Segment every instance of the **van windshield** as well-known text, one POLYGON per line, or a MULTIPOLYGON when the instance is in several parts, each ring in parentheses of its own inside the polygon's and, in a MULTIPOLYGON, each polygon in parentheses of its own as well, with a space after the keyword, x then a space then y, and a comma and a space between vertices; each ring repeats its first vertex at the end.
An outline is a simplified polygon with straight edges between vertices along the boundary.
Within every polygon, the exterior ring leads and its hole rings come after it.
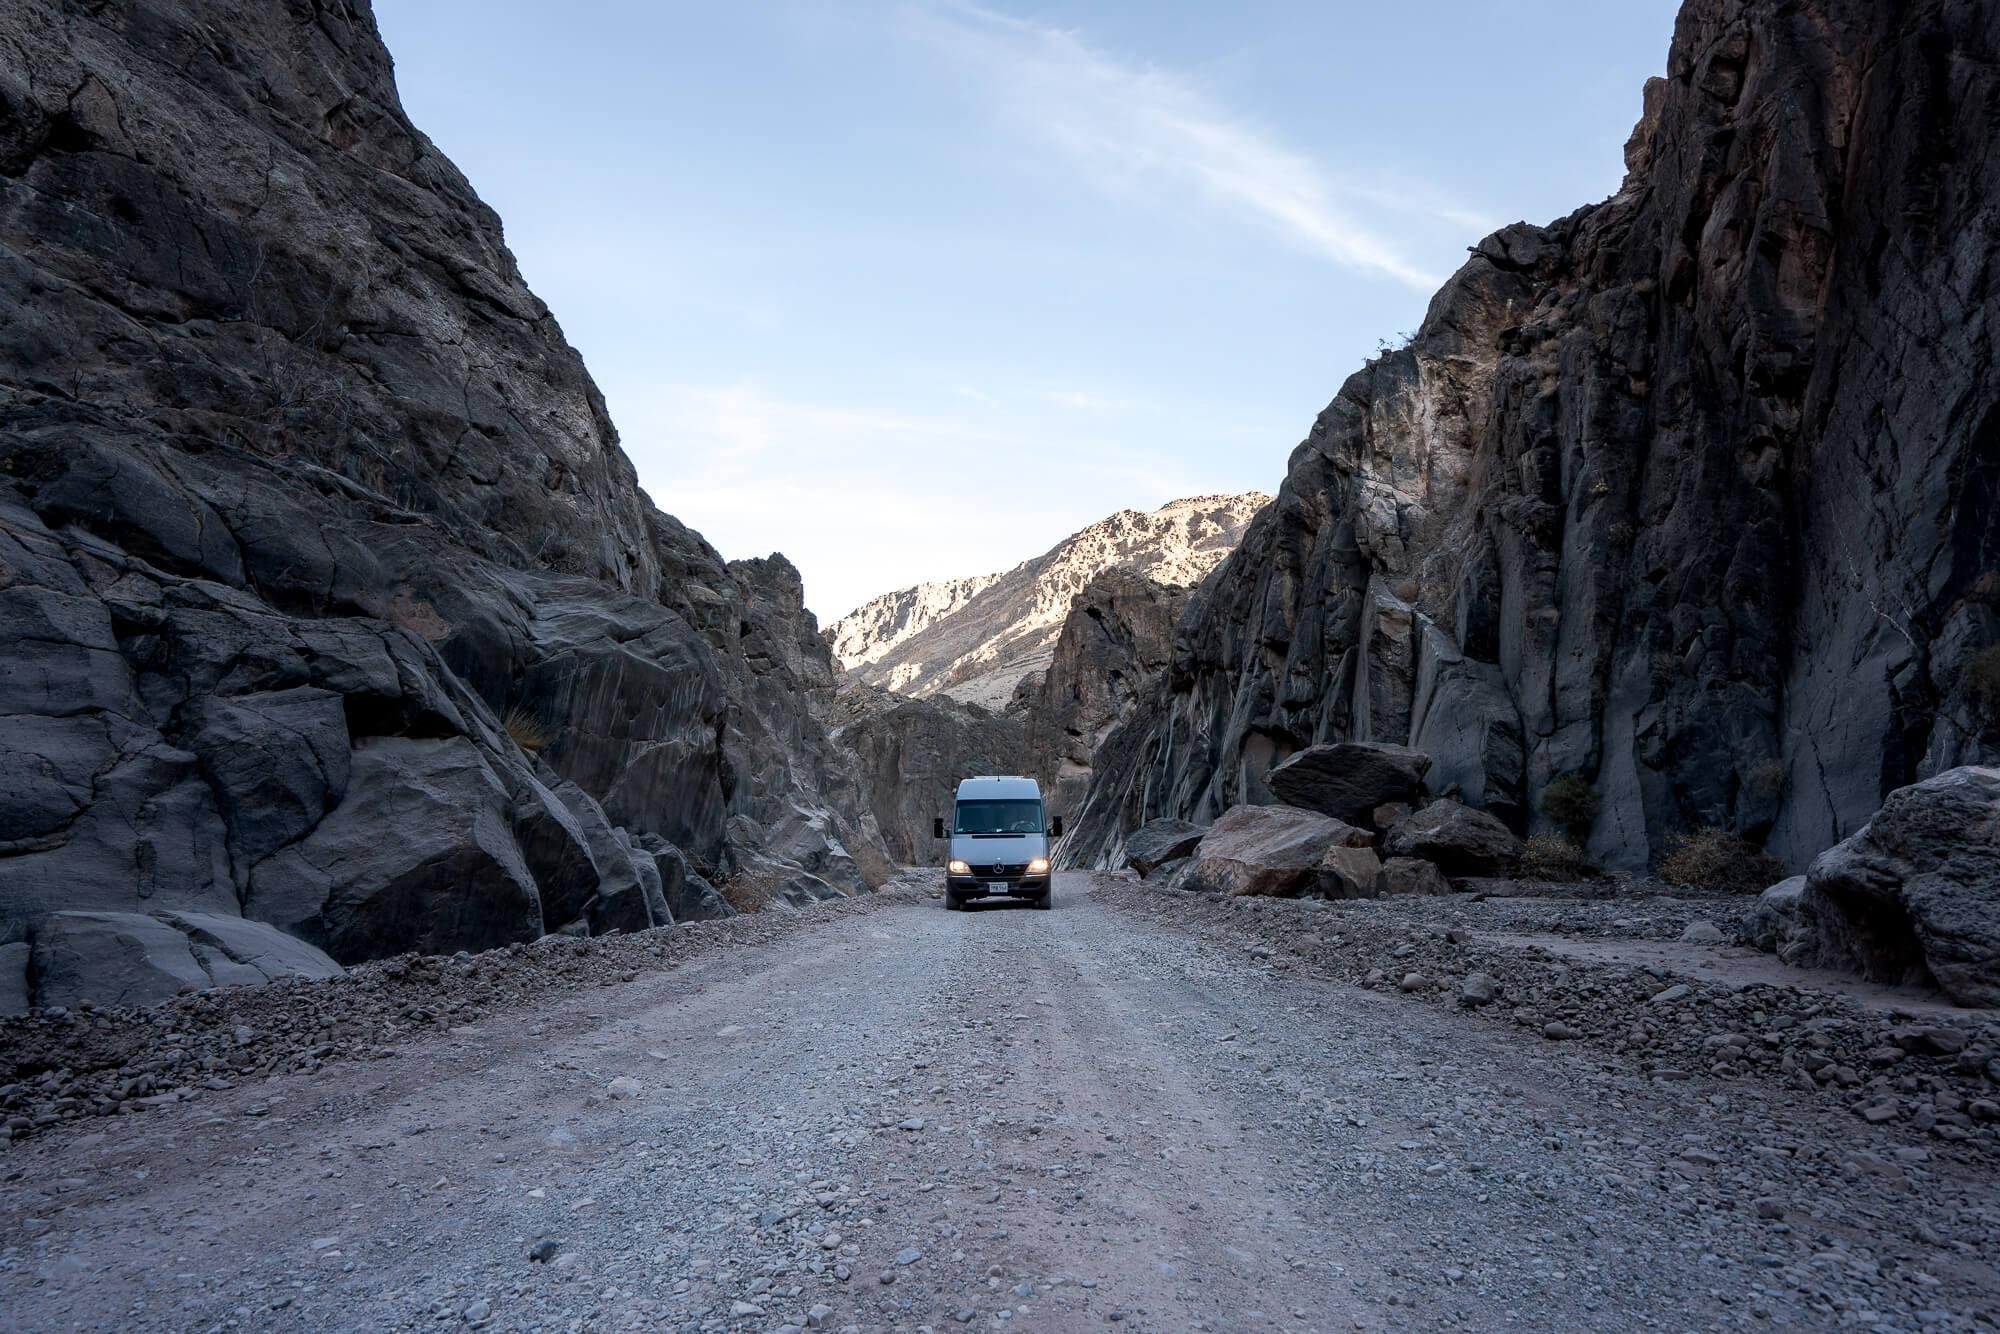
POLYGON ((961 801, 956 804, 954 832, 958 834, 1041 834, 1044 830, 1042 804, 1038 799, 986 800, 961 801))

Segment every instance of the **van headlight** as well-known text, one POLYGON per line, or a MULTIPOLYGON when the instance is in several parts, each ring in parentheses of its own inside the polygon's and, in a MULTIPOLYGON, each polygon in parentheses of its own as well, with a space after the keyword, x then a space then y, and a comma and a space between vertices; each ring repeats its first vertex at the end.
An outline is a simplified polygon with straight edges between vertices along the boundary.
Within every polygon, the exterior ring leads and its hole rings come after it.
POLYGON ((965 861, 958 859, 950 859, 947 864, 947 870, 949 874, 965 876, 970 874, 970 867, 965 861))
POLYGON ((1048 872, 1050 865, 1048 858, 1044 857, 1034 857, 1027 866, 1027 875, 1040 875, 1048 872))

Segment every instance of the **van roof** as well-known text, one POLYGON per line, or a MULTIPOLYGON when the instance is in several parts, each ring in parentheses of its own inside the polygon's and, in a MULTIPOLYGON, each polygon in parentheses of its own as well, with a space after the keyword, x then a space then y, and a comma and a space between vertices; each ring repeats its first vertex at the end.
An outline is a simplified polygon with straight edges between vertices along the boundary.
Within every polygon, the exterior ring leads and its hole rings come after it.
POLYGON ((1036 779, 1015 775, 984 775, 964 779, 958 786, 956 800, 999 799, 1039 799, 1041 795, 1036 779))

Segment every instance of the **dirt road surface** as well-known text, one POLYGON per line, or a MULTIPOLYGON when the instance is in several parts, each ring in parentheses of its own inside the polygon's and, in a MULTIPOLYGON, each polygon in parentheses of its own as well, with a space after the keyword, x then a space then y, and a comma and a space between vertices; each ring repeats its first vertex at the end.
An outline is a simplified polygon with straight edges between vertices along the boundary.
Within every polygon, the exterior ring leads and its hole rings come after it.
POLYGON ((394 1058, 261 1081, 183 1106, 89 1123, 12 1146, 0 1160, 0 1324, 21 1330, 376 1329, 620 1330, 1017 1328, 1138 1330, 1995 1328, 1996 1278, 1983 1244, 1999 1192, 1977 1164, 1947 1161, 1908 1136, 1857 1141, 1800 1093, 1705 1079, 1644 1081, 1580 1045, 1532 1044, 1502 1024, 1300 974, 1251 945, 1171 930, 1119 909, 1120 886, 1076 873, 1058 879, 1056 912, 1001 905, 955 915, 927 896, 886 896, 877 909, 407 1043, 394 1058))

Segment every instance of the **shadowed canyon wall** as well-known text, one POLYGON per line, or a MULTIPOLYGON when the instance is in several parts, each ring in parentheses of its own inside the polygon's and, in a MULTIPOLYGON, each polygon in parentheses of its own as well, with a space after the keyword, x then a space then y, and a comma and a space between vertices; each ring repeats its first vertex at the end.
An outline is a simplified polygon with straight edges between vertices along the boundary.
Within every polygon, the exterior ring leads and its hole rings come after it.
POLYGON ((1589 851, 1612 867, 1644 867, 1677 832, 1715 826, 1745 834, 1796 867, 1867 820, 1891 789, 1951 766, 2000 758, 2000 402, 1993 363, 2000 232, 2000 9, 1966 0, 1883 5, 1867 0, 1689 0, 1679 19, 1665 78, 1650 81, 1618 194, 1546 226, 1513 225, 1485 239, 1433 300, 1415 340, 1352 375, 1292 455, 1283 487, 1179 622, 1172 668, 1138 714, 1105 740, 1071 857, 1085 864, 1114 859, 1124 830, 1155 814, 1208 819, 1234 803, 1269 801, 1263 773, 1306 744, 1347 738, 1408 743, 1436 757, 1430 781, 1527 828, 1551 779, 1579 774, 1602 794, 1589 851))
POLYGON ((0 1, 0 607, 0 945, 24 943, 49 912, 196 910, 261 918, 351 959, 406 949, 476 948, 564 927, 624 929, 672 920, 676 884, 760 867, 801 897, 859 888, 886 866, 851 760, 830 743, 816 712, 832 703, 833 663, 784 559, 730 563, 642 494, 591 379, 505 248, 499 220, 400 109, 388 56, 364 0, 146 0, 100 5, 0 1))

